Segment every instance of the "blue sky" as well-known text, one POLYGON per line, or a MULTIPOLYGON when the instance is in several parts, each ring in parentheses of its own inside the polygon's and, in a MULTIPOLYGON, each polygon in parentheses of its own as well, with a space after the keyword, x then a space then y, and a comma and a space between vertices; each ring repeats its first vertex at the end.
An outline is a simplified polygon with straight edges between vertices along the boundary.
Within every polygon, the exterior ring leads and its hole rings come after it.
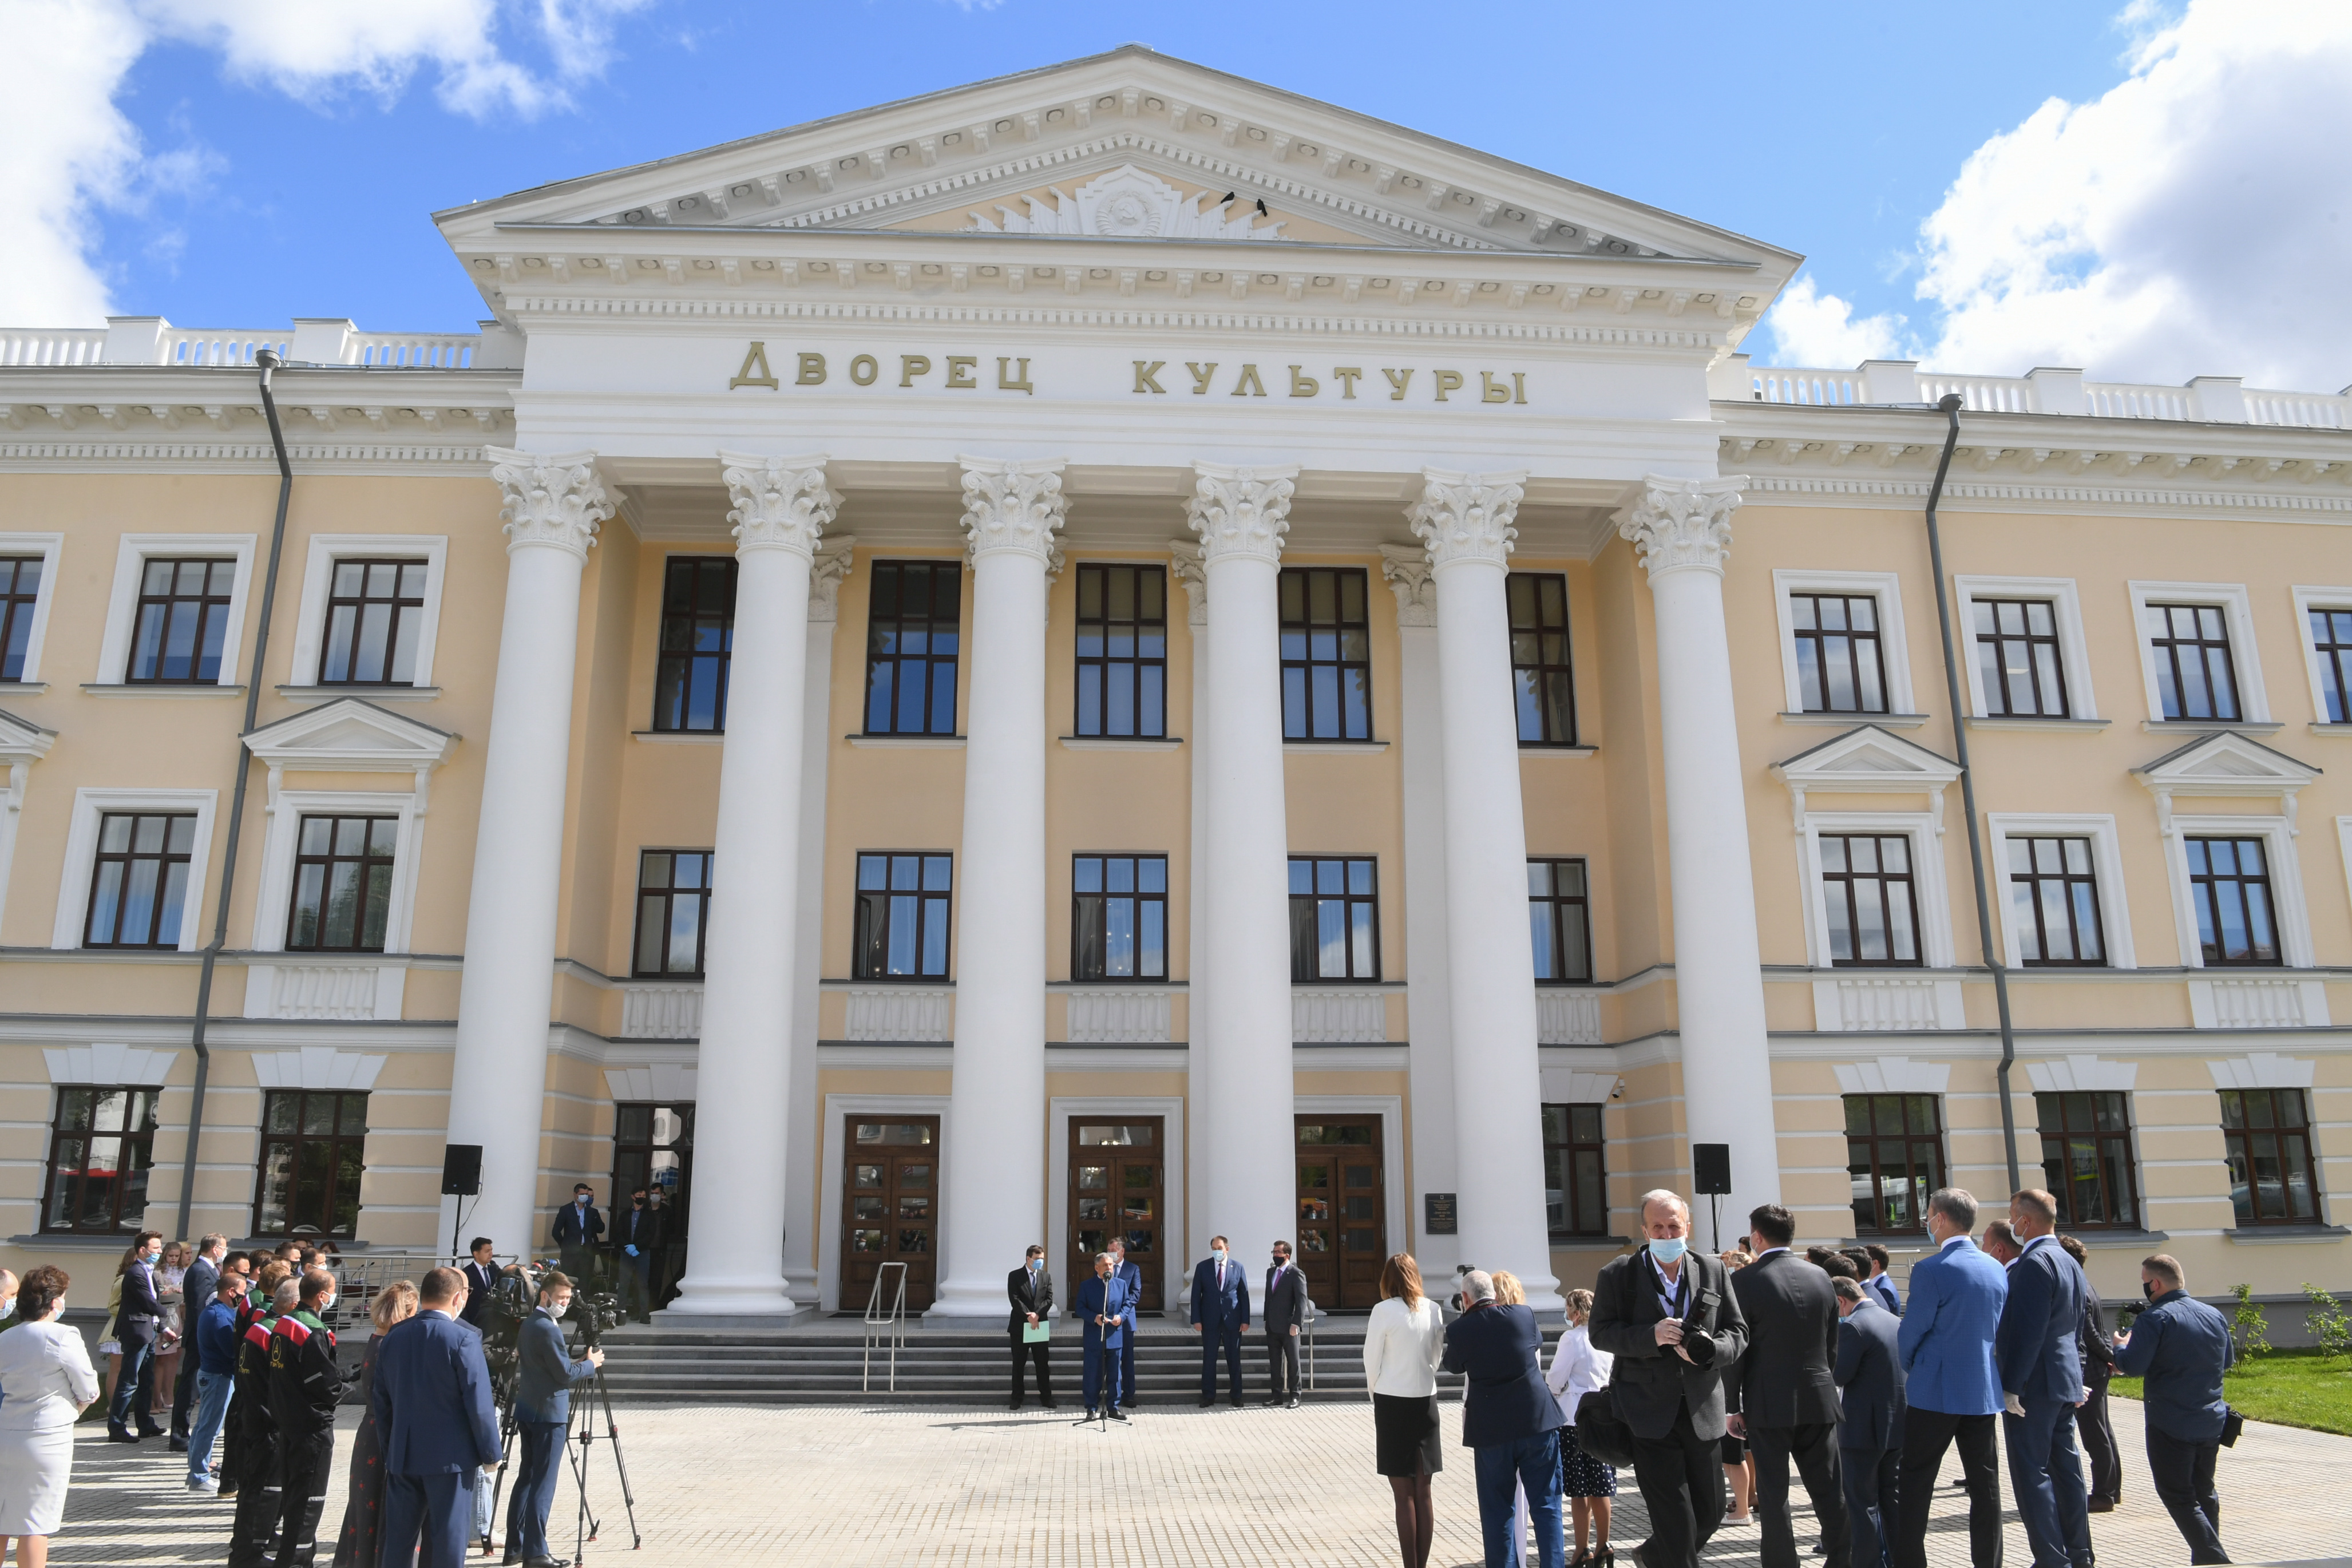
MULTIPOLYGON (((2254 365, 2170 364, 2150 343, 2145 279, 2105 336, 2073 324, 2105 267, 2126 295, 2131 258, 2105 252, 2096 200, 2116 180, 2101 159, 2189 163, 2188 149, 2135 148, 2129 116, 2168 118, 2268 71, 2342 81, 2345 58, 2297 54, 2291 6, 2266 43, 2260 16, 2066 5, 1979 4, 1965 14, 1887 5, 1219 5, 1124 7, 1024 0, 966 7, 940 0, 788 6, 670 0, 0 0, 0 37, 59 101, 0 109, 0 132, 49 173, 0 176, 0 200, 58 217, 0 235, 0 325, 89 321, 107 308, 202 326, 260 326, 299 315, 346 315, 374 330, 457 330, 482 312, 428 217, 435 209, 1135 42, 1384 118, 1802 251, 1811 259, 1797 297, 1748 346, 1766 359, 1948 352, 1963 342, 1988 355, 2099 352, 2136 362, 2091 367, 2113 374, 2256 374, 2254 365), (2036 291, 2045 341, 2011 342, 1986 325, 2014 312, 2021 286, 2036 291), (1955 194, 1973 156, 1993 189, 1955 194), (2103 125, 2074 127, 2068 106, 2111 111, 2103 125), (120 120, 91 128, 92 100, 110 102, 120 120), (2037 258, 2022 282, 2010 256, 2022 245, 2037 258), (2052 142, 2025 133, 2039 110, 2052 142)), ((2277 326, 2276 375, 2327 376, 2303 328, 2277 326)), ((2244 340, 2244 324, 2223 321, 2170 353, 2222 352, 2244 340)), ((2158 292, 2226 293, 2228 263, 2189 258, 2209 269, 2158 292)), ((2343 265, 2347 223, 2323 232, 2315 265, 2343 265)), ((2196 197, 2158 182, 2137 198, 2143 208, 2196 197)), ((2341 160, 2306 132, 2310 179, 2341 160)), ((2339 350, 2327 391, 2352 378, 2352 355, 2339 350)))

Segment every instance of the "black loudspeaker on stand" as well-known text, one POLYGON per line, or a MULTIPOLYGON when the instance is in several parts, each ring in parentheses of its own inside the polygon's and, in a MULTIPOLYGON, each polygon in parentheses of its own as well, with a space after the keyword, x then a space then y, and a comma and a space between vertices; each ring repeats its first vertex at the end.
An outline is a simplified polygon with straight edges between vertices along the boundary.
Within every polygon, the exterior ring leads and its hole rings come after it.
MULTIPOLYGON (((445 1147, 445 1157, 440 1191, 443 1195, 478 1196, 480 1190, 480 1176, 483 1145, 449 1144, 445 1147)), ((456 1211, 459 1205, 453 1205, 453 1237, 451 1254, 453 1259, 464 1257, 459 1246, 462 1220, 456 1211)))
POLYGON ((1693 1143, 1692 1148, 1695 1194, 1710 1195, 1712 1251, 1720 1252, 1719 1197, 1731 1192, 1729 1145, 1723 1143, 1693 1143))

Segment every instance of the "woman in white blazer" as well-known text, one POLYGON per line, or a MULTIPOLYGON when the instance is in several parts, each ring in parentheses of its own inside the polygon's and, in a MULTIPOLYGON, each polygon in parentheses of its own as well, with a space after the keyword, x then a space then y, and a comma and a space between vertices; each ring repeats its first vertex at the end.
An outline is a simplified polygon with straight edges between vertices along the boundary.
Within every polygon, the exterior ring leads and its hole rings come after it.
POLYGON ((1417 1266, 1411 1256, 1401 1253, 1388 1258, 1380 1280, 1383 1299, 1373 1308, 1367 1325, 1363 1358, 1375 1415, 1377 1469, 1391 1480, 1403 1568, 1426 1568, 1434 1537, 1431 1477, 1443 1467, 1435 1373, 1444 1351, 1443 1310, 1424 1295, 1417 1266))
POLYGON ((1576 1548, 1570 1568, 1610 1568, 1615 1563, 1609 1538, 1616 1484, 1613 1468, 1586 1454, 1573 1439, 1578 1406, 1585 1394, 1609 1384, 1614 1356, 1591 1345, 1588 1322, 1594 1299, 1591 1290, 1577 1289, 1567 1295, 1569 1325, 1557 1346, 1546 1379, 1570 1426, 1561 1444, 1563 1495, 1569 1500, 1574 1525, 1576 1548), (1589 1522, 1594 1529, 1594 1543, 1589 1550, 1584 1542, 1589 1522))
POLYGON ((17 1323, 0 1336, 0 1552, 14 1539, 18 1568, 47 1568, 48 1538, 61 1523, 71 1464, 75 1420, 100 1391, 79 1331, 59 1321, 69 1278, 55 1266, 30 1269, 19 1286, 17 1323))

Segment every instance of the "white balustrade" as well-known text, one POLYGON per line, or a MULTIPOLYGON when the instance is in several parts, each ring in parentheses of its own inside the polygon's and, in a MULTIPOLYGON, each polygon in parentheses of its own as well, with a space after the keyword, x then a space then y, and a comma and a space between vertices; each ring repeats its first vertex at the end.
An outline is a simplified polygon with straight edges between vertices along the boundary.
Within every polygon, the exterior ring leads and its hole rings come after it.
POLYGON ((266 348, 288 356, 291 337, 268 330, 218 330, 167 329, 161 334, 159 363, 174 366, 241 366, 253 364, 256 353, 266 348))
POLYGON ((1293 1042, 1309 1044, 1382 1042, 1387 1038, 1387 1016, 1384 994, 1373 990, 1293 988, 1293 1042))
POLYGON ((944 1042, 950 1039, 952 992, 948 988, 878 986, 848 991, 845 1035, 852 1041, 944 1042))
POLYGON ((1601 1045, 1599 996, 1595 992, 1538 988, 1536 994, 1539 1045, 1549 1046, 1601 1045))
POLYGON ((106 329, 0 329, 0 366, 75 365, 99 363, 108 333, 106 329))
POLYGON ((2085 382, 2084 392, 2090 415, 2100 417, 2185 420, 2195 417, 2187 388, 2147 384, 2085 382))
POLYGON ((2352 395, 2315 395, 2291 392, 2245 389, 2242 395, 2249 424, 2341 429, 2352 426, 2352 395))
POLYGON ((373 367, 434 368, 469 368, 481 340, 478 333, 435 334, 352 332, 346 348, 347 363, 373 367))
POLYGON ((1171 1006, 1169 992, 1161 989, 1106 990, 1073 990, 1067 994, 1067 1038, 1073 1043, 1164 1043, 1171 1038, 1171 1006))
POLYGON ((677 984, 632 985, 625 987, 622 1037, 633 1039, 698 1039, 701 1030, 703 988, 699 985, 677 984))
POLYGON ((2264 978, 2257 979, 2210 979, 2197 983, 2210 987, 2212 1020, 2210 1026, 2221 1028, 2265 1028, 2301 1027, 2327 1021, 2310 1017, 2306 1009, 2305 984, 2296 980, 2264 978))
POLYGON ((1963 407, 1971 412, 2032 413, 2040 411, 2032 382, 2023 377, 1960 376, 1923 374, 1919 376, 1920 402, 1934 403, 1955 392, 1963 398, 1963 407))
POLYGON ((1816 1026, 1824 1031, 1858 1032, 1904 1032, 1962 1027, 1958 983, 1922 977, 1842 976, 1815 983, 1816 1026))
POLYGON ((278 1018, 321 1020, 367 1020, 377 1016, 378 967, 373 964, 348 965, 284 966, 277 967, 272 1012, 278 1018))
POLYGON ((1750 367, 1749 375, 1755 401, 1774 404, 1821 405, 1848 405, 1868 402, 1864 378, 1858 371, 1772 367, 1750 367))

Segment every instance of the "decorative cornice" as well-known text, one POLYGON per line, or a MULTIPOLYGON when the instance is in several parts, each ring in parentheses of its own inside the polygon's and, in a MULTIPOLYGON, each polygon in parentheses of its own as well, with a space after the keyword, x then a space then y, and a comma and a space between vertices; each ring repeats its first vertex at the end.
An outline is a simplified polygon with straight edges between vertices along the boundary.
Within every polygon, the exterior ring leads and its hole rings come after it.
POLYGON ((1222 559, 1249 557, 1278 563, 1297 470, 1296 467, 1256 468, 1226 467, 1195 462, 1196 492, 1188 505, 1187 522, 1201 537, 1200 552, 1204 568, 1222 559))
POLYGON ((595 471, 595 453, 584 452, 550 456, 493 447, 485 448, 493 479, 505 496, 501 510, 510 552, 527 546, 545 545, 565 550, 583 561, 602 521, 612 517, 614 508, 595 471))
POLYGON ((1066 500, 1062 489, 1063 459, 1007 460, 960 456, 965 509, 961 523, 968 534, 968 552, 975 563, 983 555, 1005 550, 1031 555, 1050 570, 1057 567, 1058 547, 1054 536, 1066 520, 1066 500))
POLYGON ((842 498, 825 486, 824 455, 787 458, 721 451, 719 455, 732 506, 728 517, 740 553, 753 550, 783 549, 812 558, 821 534, 836 516, 842 498))
POLYGON ((813 623, 832 624, 838 620, 838 591, 852 571, 856 535, 836 534, 824 537, 812 554, 808 618, 813 623))
POLYGON ((1433 573, 1467 561, 1506 566, 1517 534, 1515 513, 1524 493, 1525 471, 1483 475, 1425 468, 1423 493, 1406 514, 1409 526, 1424 542, 1433 573))
MULTIPOLYGON (((2115 514, 2119 508, 2202 516, 2225 511, 2260 511, 2290 520, 2299 516, 2333 520, 2352 513, 2352 493, 2331 493, 2319 486, 2224 490, 2181 484, 2127 486, 2006 479, 1947 481, 1945 502, 1963 510, 2115 514)), ((1927 475, 1872 477, 1832 470, 1823 473, 1759 474, 1749 479, 1749 503, 1767 504, 1765 497, 1786 498, 1780 504, 1824 504, 1851 507, 1916 509, 1931 488, 1927 475)))
POLYGON ((1672 571, 1699 568, 1720 574, 1729 549, 1731 513, 1740 505, 1748 476, 1736 475, 1709 479, 1686 479, 1651 475, 1644 479, 1643 495, 1621 517, 1618 531, 1633 544, 1652 580, 1672 571))
POLYGON ((1382 572, 1397 600, 1399 626, 1405 627, 1434 627, 1438 610, 1433 571, 1426 546, 1381 544, 1382 572))
POLYGON ((1209 616, 1208 586, 1203 559, 1199 542, 1192 539, 1178 538, 1168 541, 1173 573, 1188 596, 1188 625, 1196 627, 1206 626, 1209 616))

